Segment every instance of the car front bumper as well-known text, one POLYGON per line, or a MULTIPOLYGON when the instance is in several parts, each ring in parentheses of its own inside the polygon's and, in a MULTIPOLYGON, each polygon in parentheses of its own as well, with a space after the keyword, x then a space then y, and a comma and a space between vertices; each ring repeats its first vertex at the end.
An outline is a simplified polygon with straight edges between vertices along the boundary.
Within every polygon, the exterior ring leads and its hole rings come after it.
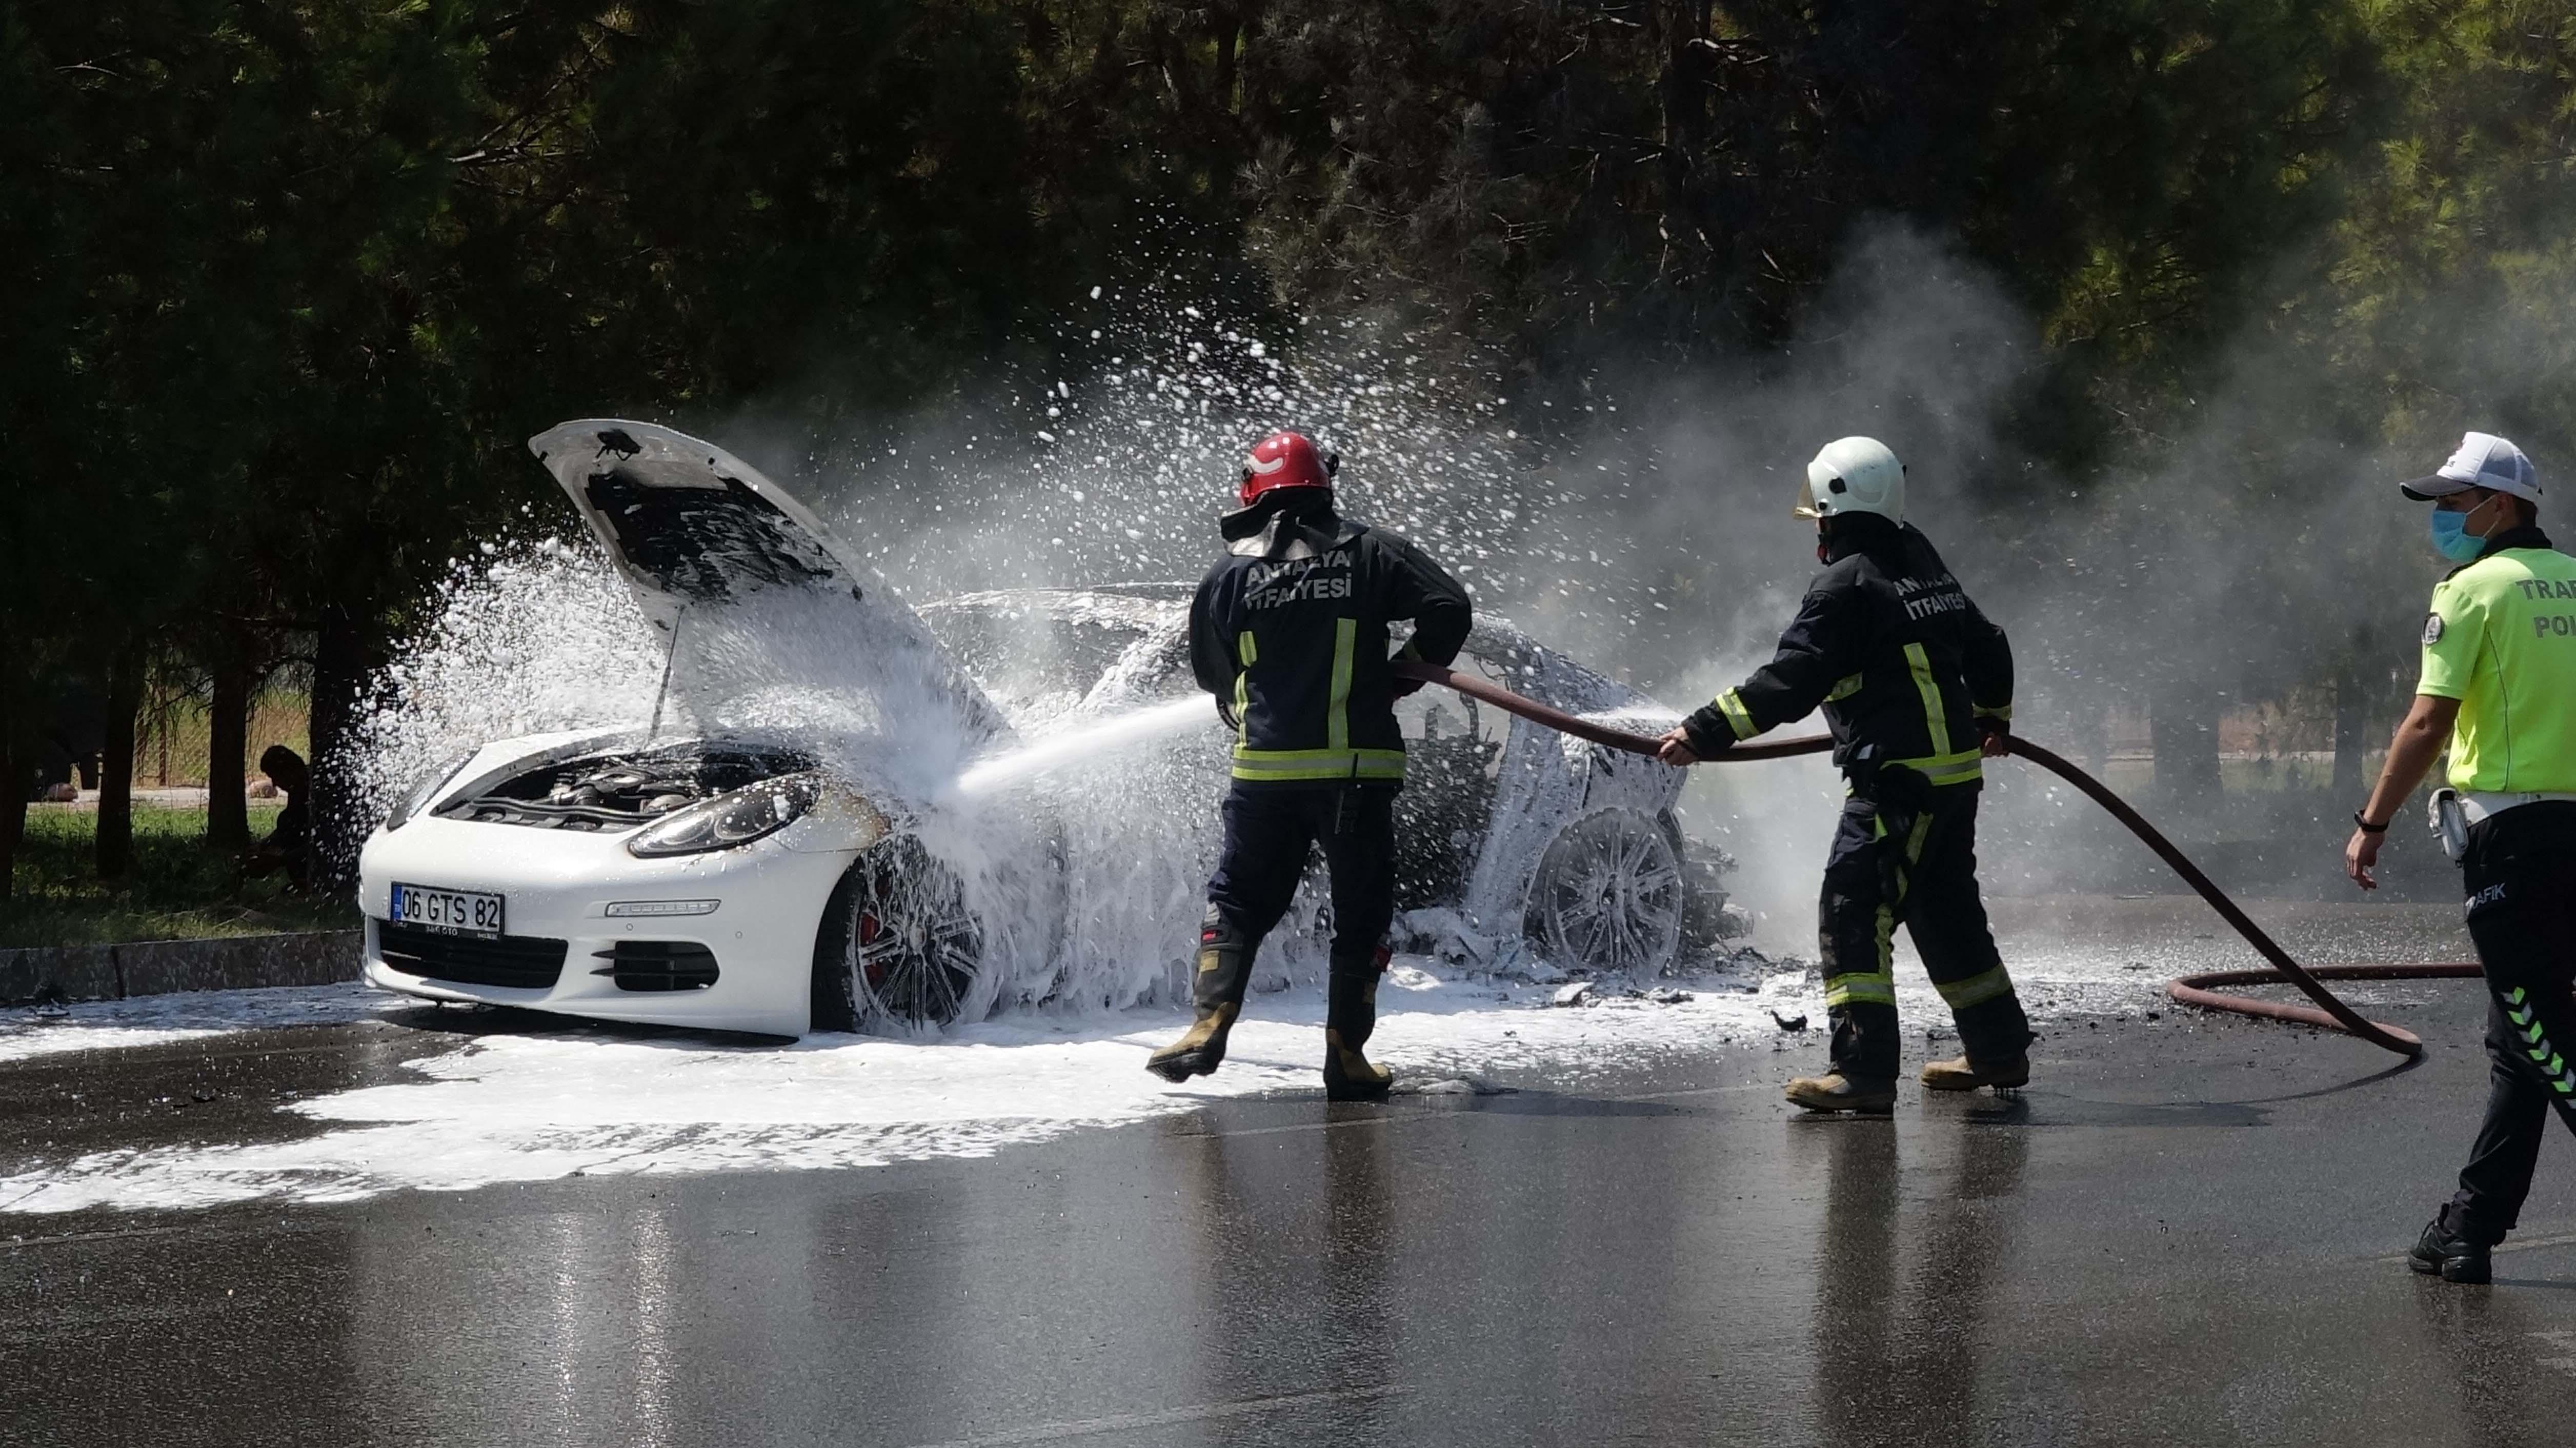
POLYGON ((361 856, 360 904, 367 919, 364 976, 374 984, 425 999, 513 1006, 580 1017, 794 1037, 809 1030, 812 957, 820 914, 853 852, 797 847, 797 829, 729 850, 657 859, 637 859, 617 837, 422 816, 370 839, 361 856), (561 973, 545 987, 452 981, 387 963, 383 928, 395 883, 501 894, 508 941, 565 941, 561 973), (695 989, 627 989, 608 973, 620 945, 700 946, 715 958, 716 979, 695 989), (707 914, 621 918, 607 913, 612 902, 718 901, 707 914))

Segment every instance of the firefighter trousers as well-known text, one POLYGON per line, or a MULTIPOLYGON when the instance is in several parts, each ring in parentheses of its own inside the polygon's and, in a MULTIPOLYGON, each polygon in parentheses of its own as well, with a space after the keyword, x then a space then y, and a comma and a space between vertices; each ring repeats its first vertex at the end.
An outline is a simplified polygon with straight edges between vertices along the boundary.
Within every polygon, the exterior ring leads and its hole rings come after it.
POLYGON ((1229 944, 1240 951, 1237 980, 1226 982, 1237 1004, 1258 945, 1289 909, 1313 847, 1320 845, 1329 875, 1333 930, 1331 973, 1373 978, 1384 969, 1383 940, 1393 920, 1395 896, 1394 786, 1248 787, 1239 784, 1230 789, 1222 804, 1223 841, 1219 861, 1208 886, 1211 931, 1225 930, 1229 944))
POLYGON ((1903 924, 1952 1014, 1965 1051, 1973 1061, 2001 1061, 2021 1056, 2034 1038, 1993 939, 1976 880, 1974 851, 1978 788, 1970 784, 1916 790, 1921 802, 1883 804, 1856 793, 1843 807, 1826 867, 1820 910, 1820 958, 1832 1035, 1832 1069, 1858 1084, 1893 1082, 1900 1056, 1892 967, 1894 930, 1903 924))
POLYGON ((2515 810, 2478 825, 2464 867, 2467 926, 2478 952, 2491 999, 2486 1043, 2490 1059, 2490 1091, 2485 1114, 2453 1201, 2452 1225, 2473 1240, 2497 1243, 2516 1225, 2552 1111, 2576 1130, 2576 966, 2576 857, 2561 841, 2514 849, 2512 840, 2477 837, 2510 832, 2515 810))

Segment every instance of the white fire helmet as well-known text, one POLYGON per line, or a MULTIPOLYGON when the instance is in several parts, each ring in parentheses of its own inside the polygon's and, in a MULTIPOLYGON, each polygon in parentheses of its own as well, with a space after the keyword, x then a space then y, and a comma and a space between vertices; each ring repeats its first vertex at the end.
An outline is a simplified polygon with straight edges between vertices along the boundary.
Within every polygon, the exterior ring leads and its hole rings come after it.
POLYGON ((1827 444, 1807 466, 1807 477, 1794 512, 1801 518, 1820 518, 1868 512, 1898 523, 1903 521, 1905 468, 1889 447, 1869 437, 1851 436, 1827 444))

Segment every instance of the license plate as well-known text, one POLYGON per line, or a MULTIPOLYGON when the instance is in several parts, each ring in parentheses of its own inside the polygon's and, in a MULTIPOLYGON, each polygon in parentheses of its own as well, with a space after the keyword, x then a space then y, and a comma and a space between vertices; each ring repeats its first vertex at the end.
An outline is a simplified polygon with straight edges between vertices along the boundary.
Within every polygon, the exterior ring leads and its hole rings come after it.
POLYGON ((497 939, 503 932, 505 916, 503 895, 394 883, 391 894, 391 918, 397 922, 414 925, 441 933, 497 939))

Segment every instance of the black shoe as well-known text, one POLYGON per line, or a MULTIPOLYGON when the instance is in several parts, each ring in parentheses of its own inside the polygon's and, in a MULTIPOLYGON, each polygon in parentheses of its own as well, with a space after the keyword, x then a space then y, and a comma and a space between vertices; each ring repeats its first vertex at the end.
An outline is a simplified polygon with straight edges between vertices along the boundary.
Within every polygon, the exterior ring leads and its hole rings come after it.
POLYGON ((2467 1284, 2488 1284, 2491 1280, 2490 1245, 2459 1234, 2445 1225, 2446 1210, 2427 1225, 2414 1248, 2406 1255, 2410 1270, 2421 1274, 2436 1275, 2449 1282, 2467 1284))

